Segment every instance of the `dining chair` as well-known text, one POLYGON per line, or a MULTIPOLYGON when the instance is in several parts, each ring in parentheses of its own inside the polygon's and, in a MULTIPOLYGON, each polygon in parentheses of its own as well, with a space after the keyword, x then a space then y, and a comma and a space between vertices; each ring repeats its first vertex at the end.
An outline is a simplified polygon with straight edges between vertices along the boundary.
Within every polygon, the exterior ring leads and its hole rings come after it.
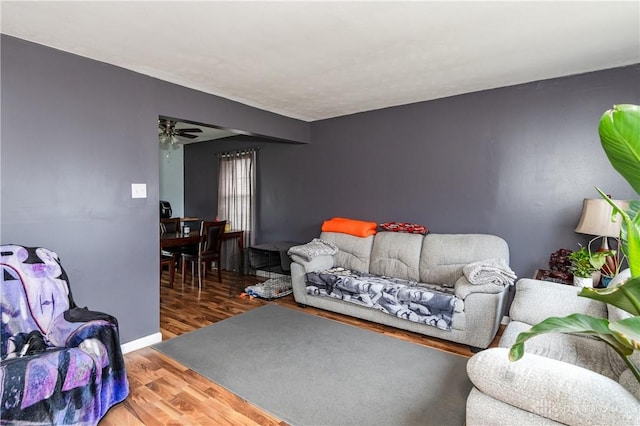
POLYGON ((160 221, 160 225, 161 233, 175 233, 181 231, 181 218, 161 218, 160 221))
POLYGON ((197 251, 186 251, 182 253, 182 279, 184 284, 184 278, 186 274, 186 262, 189 261, 192 267, 192 278, 194 275, 194 263, 198 264, 198 273, 199 287, 201 287, 202 276, 206 277, 206 270, 211 268, 211 262, 215 262, 218 270, 218 282, 222 282, 221 265, 221 257, 222 239, 225 229, 226 221, 204 221, 201 223, 200 240, 197 251), (200 271, 204 263, 204 274, 200 271))
POLYGON ((174 289, 174 283, 176 264, 176 257, 177 257, 176 253, 171 253, 173 254, 167 255, 163 254, 161 249, 160 256, 160 277, 162 277, 163 269, 164 266, 168 266, 169 272, 169 279, 170 287, 174 289))
MULTIPOLYGON (((181 232, 181 218, 160 218, 160 230, 161 234, 166 233, 177 233, 181 232)), ((188 248, 180 246, 181 247, 173 247, 165 248, 161 250, 161 256, 174 258, 174 267, 179 265, 181 258, 181 253, 188 248)))

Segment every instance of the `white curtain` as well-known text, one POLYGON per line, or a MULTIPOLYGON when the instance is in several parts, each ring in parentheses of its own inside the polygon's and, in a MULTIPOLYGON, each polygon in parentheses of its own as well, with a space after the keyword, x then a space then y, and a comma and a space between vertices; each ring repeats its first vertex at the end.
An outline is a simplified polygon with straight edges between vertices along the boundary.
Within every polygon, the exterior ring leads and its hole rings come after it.
MULTIPOLYGON (((219 154, 218 207, 218 218, 229 222, 233 230, 244 230, 244 247, 248 249, 254 242, 255 215, 256 166, 256 148, 219 154)), ((222 251, 231 255, 230 251, 235 251, 235 241, 229 240, 222 251)), ((236 269, 229 266, 232 261, 231 256, 224 255, 223 264, 224 269, 236 269)))

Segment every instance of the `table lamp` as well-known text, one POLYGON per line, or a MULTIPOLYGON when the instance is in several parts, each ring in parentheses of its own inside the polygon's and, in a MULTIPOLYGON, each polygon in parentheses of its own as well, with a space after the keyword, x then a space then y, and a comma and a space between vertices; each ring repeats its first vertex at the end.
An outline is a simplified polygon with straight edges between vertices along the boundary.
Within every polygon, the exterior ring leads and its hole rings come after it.
MULTIPOLYGON (((612 221, 612 208, 607 201, 601 198, 595 199, 584 199, 581 217, 575 231, 579 233, 603 237, 600 250, 609 250, 608 240, 609 236, 618 239, 620 235, 621 224, 622 220, 619 214, 615 216, 612 221)), ((624 200, 612 200, 617 206, 624 210, 628 208, 629 202, 624 200)))
MULTIPOLYGON (((608 237, 615 238, 617 243, 615 249, 619 250, 620 245, 619 243, 621 224, 622 220, 620 215, 615 215, 612 221, 612 215, 613 209, 607 201, 601 198, 596 199, 584 199, 582 213, 581 217, 575 231, 580 233, 598 236, 602 237, 602 244, 598 251, 605 251, 609 250, 608 237)), ((606 276, 610 277, 617 272, 620 262, 620 253, 616 251, 616 255, 611 255, 606 258, 606 262, 601 270, 606 276)), ((628 208, 629 202, 624 200, 612 200, 617 206, 624 210, 628 208)))

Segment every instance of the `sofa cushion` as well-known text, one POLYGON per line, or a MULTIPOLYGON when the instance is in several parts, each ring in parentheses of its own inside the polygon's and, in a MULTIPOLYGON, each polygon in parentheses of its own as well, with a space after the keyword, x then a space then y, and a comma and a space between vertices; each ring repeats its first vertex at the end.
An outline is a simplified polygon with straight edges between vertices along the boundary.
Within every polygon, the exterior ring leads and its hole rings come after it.
POLYGON ((335 259, 334 266, 341 267, 355 271, 368 272, 374 236, 362 237, 358 237, 348 234, 332 232, 321 232, 320 239, 331 243, 338 247, 339 251, 334 255, 335 259))
POLYGON ((331 297, 377 310, 396 317, 436 327, 443 330, 451 330, 456 300, 452 290, 437 286, 423 284, 397 278, 385 277, 363 272, 355 272, 341 268, 334 268, 329 270, 318 272, 306 272, 305 277, 307 293, 313 296, 331 297))
POLYGON ((424 237, 419 267, 420 273, 418 279, 422 282, 438 284, 453 287, 458 279, 463 275, 463 267, 470 263, 492 258, 499 258, 504 260, 507 265, 509 261, 509 252, 507 243, 500 237, 482 234, 429 234, 424 237))
POLYGON ((419 263, 422 244, 423 236, 418 234, 397 233, 391 232, 381 232, 376 235, 374 241, 371 256, 370 268, 369 272, 373 274, 403 279, 413 281, 419 281, 419 263))

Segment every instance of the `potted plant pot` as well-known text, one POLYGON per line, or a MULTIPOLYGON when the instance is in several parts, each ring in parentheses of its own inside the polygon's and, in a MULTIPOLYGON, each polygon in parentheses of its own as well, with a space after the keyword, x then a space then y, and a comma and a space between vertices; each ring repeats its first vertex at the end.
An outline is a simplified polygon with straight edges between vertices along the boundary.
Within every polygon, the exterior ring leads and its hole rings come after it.
POLYGON ((573 282, 575 286, 580 287, 593 287, 593 278, 592 276, 586 277, 579 277, 574 275, 574 277, 573 282))

